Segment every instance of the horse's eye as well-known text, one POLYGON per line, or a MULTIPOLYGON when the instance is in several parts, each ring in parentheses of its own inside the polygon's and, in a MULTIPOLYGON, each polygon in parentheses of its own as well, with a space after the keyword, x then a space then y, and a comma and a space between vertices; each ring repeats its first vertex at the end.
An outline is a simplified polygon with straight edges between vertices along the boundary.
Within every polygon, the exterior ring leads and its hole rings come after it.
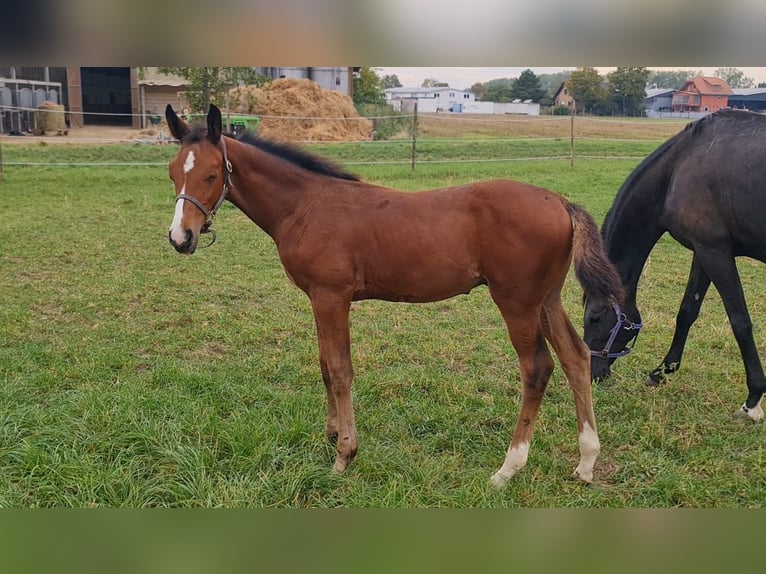
POLYGON ((590 324, 593 325, 597 324, 600 320, 600 318, 599 316, 594 314, 595 315, 589 315, 587 319, 590 324))
POLYGON ((214 182, 217 178, 217 174, 210 174, 206 179, 206 181, 210 183, 214 182))

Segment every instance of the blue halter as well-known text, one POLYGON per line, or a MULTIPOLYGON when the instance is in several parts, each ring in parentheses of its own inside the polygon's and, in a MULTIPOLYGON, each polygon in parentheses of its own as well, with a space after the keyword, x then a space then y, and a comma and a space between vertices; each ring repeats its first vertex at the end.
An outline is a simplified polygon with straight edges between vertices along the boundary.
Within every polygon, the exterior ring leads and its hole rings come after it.
POLYGON ((639 332, 643 325, 642 323, 635 323, 627 320, 626 316, 621 310, 617 303, 613 303, 613 308, 617 317, 617 322, 610 332, 607 342, 604 349, 600 351, 591 350, 589 351, 592 356, 609 359, 622 357, 630 353, 637 339, 639 332), (621 351, 615 352, 609 352, 610 349, 617 335, 622 329, 629 331, 635 330, 635 333, 628 342, 632 341, 632 345, 624 347, 621 351))

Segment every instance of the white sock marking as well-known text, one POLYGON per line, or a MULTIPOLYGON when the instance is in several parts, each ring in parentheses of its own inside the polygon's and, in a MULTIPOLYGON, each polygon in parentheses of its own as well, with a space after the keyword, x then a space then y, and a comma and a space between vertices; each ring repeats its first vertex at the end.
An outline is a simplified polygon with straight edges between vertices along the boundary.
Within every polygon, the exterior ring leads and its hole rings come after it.
POLYGON ((747 417, 756 422, 763 420, 764 416, 764 412, 762 406, 763 397, 753 408, 749 409, 743 403, 741 410, 747 417))
POLYGON ((505 460, 502 466, 491 478, 492 483, 498 488, 503 488, 509 479, 515 475, 519 470, 525 466, 528 458, 530 443, 525 442, 513 447, 509 447, 505 460))
POLYGON ((592 481, 595 461, 600 451, 600 442, 597 432, 590 426, 588 422, 584 422, 583 428, 578 437, 580 446, 581 455, 579 464, 573 473, 587 483, 592 481))

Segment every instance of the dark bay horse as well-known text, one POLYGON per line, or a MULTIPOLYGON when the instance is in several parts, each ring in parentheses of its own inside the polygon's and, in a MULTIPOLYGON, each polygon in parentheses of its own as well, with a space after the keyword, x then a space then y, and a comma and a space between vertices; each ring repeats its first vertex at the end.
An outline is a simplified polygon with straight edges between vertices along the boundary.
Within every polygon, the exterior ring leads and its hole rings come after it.
MULTIPOLYGON (((752 325, 734 257, 747 256, 766 263, 766 116, 738 110, 723 110, 692 123, 653 152, 630 174, 617 194, 601 229, 610 260, 616 265, 627 294, 624 326, 618 327, 606 358, 595 352, 592 361, 592 377, 608 378, 611 364, 637 332, 631 325, 640 325, 641 319, 636 304, 638 281, 647 257, 660 237, 666 232, 693 252, 690 274, 677 316, 675 332, 669 350, 659 366, 648 375, 647 384, 656 386, 669 374, 678 370, 689 331, 696 318, 711 281, 720 294, 744 363, 749 396, 735 415, 758 421, 763 418, 761 400, 766 388, 766 381, 753 337, 752 325)), ((615 324, 615 314, 603 302, 586 300, 585 341, 591 349, 603 349, 615 324)))
POLYGON ((272 238, 289 279, 309 296, 316 324, 321 372, 326 389, 328 438, 338 442, 334 471, 343 472, 358 450, 351 394, 352 370, 350 349, 349 316, 351 301, 367 299, 420 303, 444 300, 485 284, 502 315, 519 359, 522 384, 522 406, 505 460, 492 479, 498 488, 526 464, 534 422, 554 364, 546 343, 546 338, 557 354, 574 395, 581 457, 574 474, 589 483, 600 447, 591 400, 589 354, 569 320, 561 303, 561 290, 573 259, 576 275, 589 299, 622 302, 622 288, 617 273, 607 259, 596 224, 587 212, 550 191, 511 181, 494 181, 412 193, 401 192, 366 183, 325 160, 294 147, 246 134, 235 139, 223 134, 220 109, 210 106, 206 125, 188 126, 168 105, 165 113, 171 133, 182 145, 168 168, 177 192, 175 214, 168 238, 178 253, 194 253, 200 234, 209 231, 213 216, 225 197, 272 238))

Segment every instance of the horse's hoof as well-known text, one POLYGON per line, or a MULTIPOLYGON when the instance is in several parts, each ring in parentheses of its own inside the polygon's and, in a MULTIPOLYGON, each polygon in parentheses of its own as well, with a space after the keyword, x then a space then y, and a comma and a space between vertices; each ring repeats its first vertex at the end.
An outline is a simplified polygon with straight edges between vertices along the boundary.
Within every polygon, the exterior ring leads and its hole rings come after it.
POLYGON ((498 471, 491 477, 490 481, 493 486, 499 490, 501 490, 506 486, 508 481, 510 477, 503 476, 498 471))
POLYGON ((644 382, 645 386, 650 387, 657 387, 664 383, 666 378, 661 373, 655 372, 651 372, 647 377, 644 382))
POLYGON ((593 470, 585 471, 578 466, 573 470, 572 476, 579 479, 588 484, 592 483, 593 475, 593 470))
POLYGON ((347 461, 343 460, 339 458, 336 458, 335 462, 332 469, 332 474, 343 474, 345 471, 348 465, 347 461))
POLYGON ((763 420, 764 416, 764 412, 760 402, 754 408, 748 408, 743 404, 741 408, 734 412, 733 417, 735 420, 742 421, 748 421, 759 422, 763 420))

